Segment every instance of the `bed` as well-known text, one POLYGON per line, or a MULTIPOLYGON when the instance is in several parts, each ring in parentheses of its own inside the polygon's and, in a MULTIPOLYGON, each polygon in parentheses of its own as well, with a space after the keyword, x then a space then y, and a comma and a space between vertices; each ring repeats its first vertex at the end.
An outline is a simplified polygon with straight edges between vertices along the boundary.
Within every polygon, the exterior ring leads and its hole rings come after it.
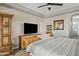
POLYGON ((31 44, 30 44, 26 50, 27 51, 29 52, 30 51, 33 57, 34 56, 79 56, 79 41, 75 39, 66 38, 62 37, 57 37, 59 38, 52 38, 44 40, 42 40, 35 42, 31 44))

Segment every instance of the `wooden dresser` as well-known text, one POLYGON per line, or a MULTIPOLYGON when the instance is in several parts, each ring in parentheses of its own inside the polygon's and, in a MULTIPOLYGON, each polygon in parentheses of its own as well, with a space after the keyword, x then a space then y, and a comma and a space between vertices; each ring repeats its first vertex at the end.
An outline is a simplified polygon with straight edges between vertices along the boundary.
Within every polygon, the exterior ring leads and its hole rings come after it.
POLYGON ((40 40, 40 36, 39 38, 38 35, 24 35, 20 36, 19 44, 19 48, 22 49, 24 49, 28 47, 28 45, 32 43, 33 42, 40 40))

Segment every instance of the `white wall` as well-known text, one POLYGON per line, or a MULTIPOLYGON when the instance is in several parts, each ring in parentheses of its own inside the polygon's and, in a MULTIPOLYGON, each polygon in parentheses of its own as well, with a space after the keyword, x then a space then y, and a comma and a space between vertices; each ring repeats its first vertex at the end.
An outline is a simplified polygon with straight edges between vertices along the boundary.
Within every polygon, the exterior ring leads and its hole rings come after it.
POLYGON ((44 26, 45 28, 44 24, 44 20, 42 19, 45 19, 37 16, 36 16, 25 13, 15 10, 6 8, 2 8, 1 10, 0 8, 0 12, 8 13, 13 14, 14 14, 13 18, 11 22, 11 36, 13 45, 17 48, 18 46, 19 48, 19 36, 24 34, 24 30, 23 26, 24 28, 23 24, 26 23, 31 23, 38 24, 38 33, 44 34, 43 33, 45 32, 44 29, 45 31, 44 26))
POLYGON ((19 37, 19 36, 24 34, 24 30, 23 26, 24 28, 24 23, 31 23, 38 24, 38 33, 43 33, 42 30, 43 32, 43 28, 41 31, 42 25, 43 27, 41 19, 43 20, 43 19, 32 15, 28 15, 27 13, 27 15, 20 13, 22 14, 15 15, 12 21, 12 38, 16 43, 17 41, 17 43, 14 44, 18 45, 18 37, 19 37))
POLYGON ((64 19, 64 30, 55 30, 51 31, 53 32, 55 36, 69 36, 70 23, 72 16, 76 14, 79 14, 79 10, 78 12, 74 12, 65 14, 52 17, 45 19, 47 20, 46 24, 49 23, 47 24, 52 24, 53 26, 53 21, 56 20, 64 19))

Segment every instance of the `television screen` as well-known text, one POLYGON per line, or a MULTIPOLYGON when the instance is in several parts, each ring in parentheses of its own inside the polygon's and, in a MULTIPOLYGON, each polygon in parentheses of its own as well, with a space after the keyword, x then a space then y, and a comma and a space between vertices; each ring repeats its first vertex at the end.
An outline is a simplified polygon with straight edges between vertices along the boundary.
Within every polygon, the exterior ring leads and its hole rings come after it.
POLYGON ((24 34, 26 34, 37 33, 38 31, 38 25, 36 24, 24 23, 24 34))

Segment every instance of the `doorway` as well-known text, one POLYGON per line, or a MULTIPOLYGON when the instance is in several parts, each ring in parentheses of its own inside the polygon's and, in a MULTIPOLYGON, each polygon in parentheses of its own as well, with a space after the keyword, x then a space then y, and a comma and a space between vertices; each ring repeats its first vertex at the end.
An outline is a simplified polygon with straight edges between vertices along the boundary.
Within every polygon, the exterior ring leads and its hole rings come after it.
POLYGON ((71 24, 70 31, 70 38, 77 39, 79 39, 79 15, 74 15, 71 20, 71 24))

